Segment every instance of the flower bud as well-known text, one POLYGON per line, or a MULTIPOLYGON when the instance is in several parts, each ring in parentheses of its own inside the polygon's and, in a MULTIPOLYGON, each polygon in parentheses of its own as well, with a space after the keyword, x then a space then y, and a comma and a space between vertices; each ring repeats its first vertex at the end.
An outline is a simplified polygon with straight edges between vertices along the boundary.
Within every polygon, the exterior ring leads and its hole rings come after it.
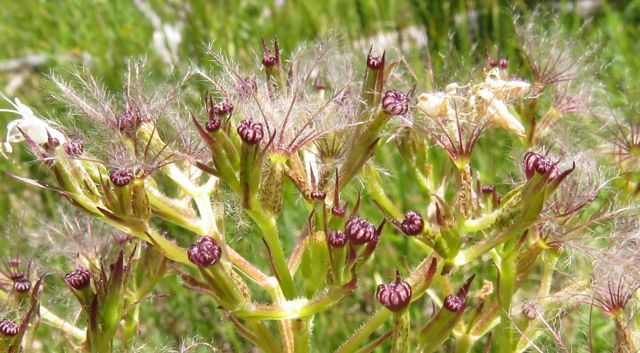
POLYGON ((31 288, 32 285, 30 280, 25 279, 21 279, 14 282, 13 285, 14 290, 19 293, 23 293, 28 292, 31 288))
POLYGON ((246 143, 251 145, 257 143, 262 140, 263 136, 263 128, 261 123, 255 123, 248 119, 246 120, 242 120, 237 127, 237 131, 242 140, 246 143))
POLYGON ((132 170, 128 168, 114 168, 110 170, 109 176, 112 183, 117 187, 123 187, 129 184, 134 178, 134 174, 132 170))
POLYGON ((216 116, 213 117, 206 122, 205 127, 206 131, 211 132, 213 132, 218 131, 222 123, 221 119, 216 116))
POLYGON ((412 293, 412 289, 409 283, 401 280, 397 273, 395 281, 387 284, 380 284, 377 288, 376 293, 376 297, 379 303, 386 307, 388 309, 395 312, 404 309, 410 302, 412 293))
POLYGON ((376 231, 374 226, 368 221, 360 217, 354 216, 348 220, 345 226, 345 232, 350 241, 355 244, 363 244, 368 242, 374 239, 376 235, 376 231))
POLYGON ((321 201, 324 200, 326 198, 326 194, 324 191, 320 190, 314 190, 313 192, 312 190, 311 197, 315 200, 321 201))
POLYGON ((272 67, 278 64, 279 62, 279 50, 277 40, 275 43, 275 54, 271 52, 271 51, 267 46, 264 40, 262 40, 263 52, 263 57, 262 62, 265 67, 272 67))
POLYGON ((84 144, 82 140, 80 139, 75 138, 63 144, 63 148, 66 153, 67 154, 72 157, 78 157, 82 155, 84 151, 84 144))
POLYGON ((206 267, 214 264, 220 260, 221 254, 221 248, 214 239, 209 236, 203 236, 194 244, 187 251, 189 260, 196 265, 206 267))
POLYGON ((14 321, 7 319, 2 319, 4 320, 0 320, 0 334, 5 335, 3 336, 11 337, 16 336, 19 332, 19 327, 14 321))
POLYGON ((558 174, 558 170, 556 166, 552 163, 550 159, 537 153, 533 152, 526 152, 524 159, 524 166, 525 172, 527 179, 531 179, 536 173, 543 175, 548 175, 549 179, 553 179, 558 174))
POLYGON ((395 90, 388 90, 384 95, 382 99, 382 107, 385 112, 389 115, 393 116, 402 115, 406 114, 409 108, 410 98, 405 94, 399 91, 395 90))
POLYGON ((340 231, 334 231, 329 234, 328 241, 329 245, 333 248, 340 248, 346 245, 348 239, 346 234, 344 232, 340 231))
POLYGON ((449 296, 445 297, 444 304, 444 308, 445 308, 451 312, 457 313, 462 311, 465 307, 466 302, 465 298, 460 297, 457 295, 447 295, 449 296))
POLYGON ((91 277, 90 273, 87 268, 82 267, 78 267, 77 269, 66 274, 64 278, 66 283, 73 288, 78 290, 82 289, 86 287, 90 284, 91 277))
POLYGON ((232 113, 234 109, 234 105, 233 104, 230 100, 226 99, 223 100, 223 101, 212 106, 211 109, 215 116, 216 115, 226 115, 232 113))
POLYGON ((373 70, 377 70, 381 69, 384 65, 384 58, 379 56, 374 56, 370 54, 369 54, 367 58, 367 67, 373 70))
POLYGON ((401 230, 407 235, 412 236, 417 235, 421 233, 424 227, 424 221, 421 215, 414 211, 409 211, 405 213, 405 218, 400 225, 401 230))

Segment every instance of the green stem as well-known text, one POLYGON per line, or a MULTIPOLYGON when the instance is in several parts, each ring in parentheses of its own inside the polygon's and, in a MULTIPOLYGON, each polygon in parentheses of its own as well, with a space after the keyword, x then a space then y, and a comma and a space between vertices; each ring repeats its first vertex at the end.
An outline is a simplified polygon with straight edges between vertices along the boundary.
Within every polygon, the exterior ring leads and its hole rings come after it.
POLYGON ((311 324, 313 317, 307 317, 309 318, 300 319, 292 321, 292 325, 294 337, 294 353, 309 353, 310 344, 311 324))
POLYGON ((501 259, 500 267, 498 293, 500 322, 496 330, 496 346, 499 353, 512 353, 512 343, 513 329, 511 317, 511 304, 515 288, 516 266, 514 252, 512 252, 501 259))
POLYGON ((367 190, 372 199, 387 213, 392 217, 400 220, 403 216, 402 212, 396 207, 386 194, 384 189, 378 172, 374 166, 370 163, 366 163, 364 171, 365 180, 367 184, 367 190))
POLYGON ((268 248, 270 258, 274 272, 282 290, 283 294, 288 301, 295 297, 295 289, 292 277, 289 271, 284 251, 280 242, 279 236, 275 220, 273 217, 267 215, 259 209, 247 209, 247 211, 256 223, 262 232, 262 236, 268 248))

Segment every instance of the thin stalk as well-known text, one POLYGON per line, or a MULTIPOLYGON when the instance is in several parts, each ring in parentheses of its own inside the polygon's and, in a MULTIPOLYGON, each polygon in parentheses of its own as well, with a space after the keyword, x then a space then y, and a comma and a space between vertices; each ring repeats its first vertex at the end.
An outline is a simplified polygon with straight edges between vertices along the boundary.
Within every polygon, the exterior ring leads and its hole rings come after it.
POLYGON ((311 320, 313 320, 313 316, 305 318, 292 321, 292 326, 294 338, 294 353, 309 353, 310 351, 311 320))
POLYGON ((275 219, 271 216, 266 215, 262 210, 254 208, 246 210, 256 223, 262 232, 262 236, 268 248, 269 254, 274 272, 282 290, 284 297, 288 300, 295 298, 295 289, 292 277, 289 270, 283 248, 280 241, 275 219))

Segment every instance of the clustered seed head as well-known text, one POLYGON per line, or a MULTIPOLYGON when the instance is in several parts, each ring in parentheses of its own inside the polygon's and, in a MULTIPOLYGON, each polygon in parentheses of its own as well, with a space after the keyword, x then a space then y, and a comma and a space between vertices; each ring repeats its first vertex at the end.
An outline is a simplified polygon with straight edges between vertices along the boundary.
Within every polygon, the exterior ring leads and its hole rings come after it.
POLYGON ((234 105, 229 99, 225 99, 219 103, 216 104, 211 107, 212 112, 216 115, 226 115, 232 113, 234 109, 234 105))
POLYGON ((73 288, 78 290, 82 289, 86 287, 90 284, 91 277, 90 272, 85 267, 79 267, 75 270, 70 272, 65 275, 65 280, 67 284, 73 288))
POLYGON ((382 99, 382 107, 385 112, 389 115, 394 116, 402 115, 406 114, 409 108, 410 99, 408 95, 399 91, 395 90, 388 90, 384 95, 382 99))
POLYGON ((112 183, 117 187, 123 187, 127 185, 135 178, 134 174, 132 169, 126 168, 114 168, 110 170, 109 176, 112 183))
POLYGON ((444 302, 444 306, 447 310, 451 312, 458 313, 464 310, 466 303, 466 299, 460 296, 456 295, 449 295, 445 298, 444 302))
POLYGON ((19 327, 14 321, 7 319, 3 319, 1 320, 0 321, 0 334, 10 337, 16 336, 19 332, 19 327))
POLYGON ((239 96, 244 97, 249 96, 253 94, 257 91, 257 85, 256 80, 250 77, 248 77, 243 79, 239 79, 235 86, 236 91, 239 96))
POLYGON ((421 233, 424 227, 424 220, 420 214, 414 211, 409 211, 405 213, 405 218, 400 225, 401 230, 406 234, 410 236, 417 235, 421 233))
POLYGON ((340 248, 346 245, 348 238, 346 234, 344 232, 340 231, 334 231, 329 234, 328 241, 329 245, 333 248, 340 248))
POLYGON ((212 237, 208 236, 203 236, 194 244, 187 251, 189 260, 196 265, 206 267, 214 264, 219 261, 222 252, 220 247, 217 243, 212 237))
POLYGON ((376 235, 376 230, 373 224, 366 220, 360 217, 354 216, 348 220, 345 226, 345 232, 350 241, 355 244, 363 244, 368 242, 374 239, 376 235))
POLYGON ((64 150, 69 156, 74 157, 78 157, 82 155, 84 151, 84 144, 82 140, 77 138, 74 138, 62 145, 64 150))
POLYGON ((20 280, 14 281, 13 286, 14 290, 19 293, 23 293, 28 292, 31 288, 32 285, 30 281, 26 279, 22 279, 20 280))
POLYGON ((370 54, 369 54, 367 58, 367 67, 373 70, 378 70, 382 68, 384 64, 383 58, 379 56, 374 56, 370 54))
POLYGON ((557 166, 548 158, 544 156, 534 152, 526 152, 524 159, 524 166, 525 172, 527 179, 530 179, 537 173, 548 176, 548 179, 552 179, 556 177, 559 173, 557 166))
POLYGON ((401 280, 399 276, 396 276, 396 281, 386 284, 380 284, 377 288, 376 293, 376 297, 379 303, 380 303, 388 309, 395 312, 404 309, 409 304, 412 293, 412 289, 409 283, 401 280))
POLYGON ((218 130, 221 126, 222 122, 221 119, 216 116, 214 116, 208 120, 205 125, 205 129, 209 132, 214 132, 218 130))
POLYGON ((324 191, 320 190, 314 190, 313 192, 312 190, 311 197, 315 200, 323 201, 326 197, 326 193, 324 191))
POLYGON ((261 123, 250 121, 252 120, 246 119, 248 120, 242 120, 237 127, 237 131, 239 135, 244 142, 248 144, 255 144, 262 140, 263 136, 263 128, 261 123))

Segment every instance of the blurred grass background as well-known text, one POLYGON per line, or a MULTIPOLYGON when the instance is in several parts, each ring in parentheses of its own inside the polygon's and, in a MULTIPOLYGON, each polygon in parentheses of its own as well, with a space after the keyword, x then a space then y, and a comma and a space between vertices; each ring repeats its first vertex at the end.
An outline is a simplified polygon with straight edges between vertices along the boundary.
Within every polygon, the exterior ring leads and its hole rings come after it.
MULTIPOLYGON (((286 55, 301 42, 329 35, 337 35, 361 49, 381 37, 391 38, 390 45, 398 48, 423 80, 427 53, 432 57, 435 72, 440 72, 452 58, 465 58, 471 66, 497 55, 517 60, 517 44, 513 24, 514 18, 530 16, 539 7, 553 12, 561 24, 574 38, 585 43, 596 41, 601 48, 597 59, 607 64, 596 74, 608 89, 612 101, 627 93, 637 91, 640 65, 637 55, 640 51, 640 1, 559 1, 538 3, 534 1, 470 0, 441 1, 409 0, 302 1, 282 0, 269 1, 141 0, 0 0, 0 91, 10 97, 17 97, 42 115, 49 116, 64 113, 49 97, 48 73, 66 73, 78 66, 86 67, 113 91, 120 91, 127 60, 145 57, 157 79, 170 75, 170 66, 153 46, 154 33, 165 25, 179 27, 182 38, 176 54, 176 70, 182 70, 191 64, 206 66, 209 61, 204 49, 212 42, 243 65, 255 67, 260 38, 278 38, 286 55), (423 48, 415 46, 414 36, 427 39, 423 48)), ((167 345, 185 335, 198 335, 212 340, 211 325, 220 315, 203 299, 179 295, 169 297, 160 304, 145 309, 145 343, 167 345)), ((17 232, 56 216, 58 196, 20 184, 2 173, 0 187, 0 234, 11 237, 17 232)), ((41 179, 46 177, 37 164, 16 164, 0 157, 0 169, 41 179)), ((336 346, 354 327, 338 325, 327 332, 335 334, 330 338, 315 336, 316 343, 326 342, 327 348, 336 346)), ((361 318, 372 310, 372 302, 353 301, 344 304, 343 311, 361 318)), ((225 326, 215 330, 215 335, 223 335, 231 351, 242 351, 243 344, 225 326)), ((391 180, 390 193, 397 199, 405 199, 407 194, 400 174, 391 180)), ((299 227, 306 214, 287 214, 282 222, 285 227, 299 227)), ((180 291, 180 282, 174 280, 162 284, 165 293, 180 291)), ((317 327, 331 325, 331 314, 318 316, 317 327)), ((393 156, 382 154, 377 159, 386 160, 385 167, 393 168, 393 156)), ((28 161, 33 159, 22 149, 16 149, 20 160, 28 161)), ((0 113, 0 127, 15 117, 0 113)), ((408 246, 405 241, 397 244, 399 252, 408 246)), ((485 155, 485 162, 490 164, 495 156, 485 155)), ((8 108, 8 103, 0 100, 0 108, 8 108)), ((494 153, 501 153, 499 148, 493 148, 494 153)))

